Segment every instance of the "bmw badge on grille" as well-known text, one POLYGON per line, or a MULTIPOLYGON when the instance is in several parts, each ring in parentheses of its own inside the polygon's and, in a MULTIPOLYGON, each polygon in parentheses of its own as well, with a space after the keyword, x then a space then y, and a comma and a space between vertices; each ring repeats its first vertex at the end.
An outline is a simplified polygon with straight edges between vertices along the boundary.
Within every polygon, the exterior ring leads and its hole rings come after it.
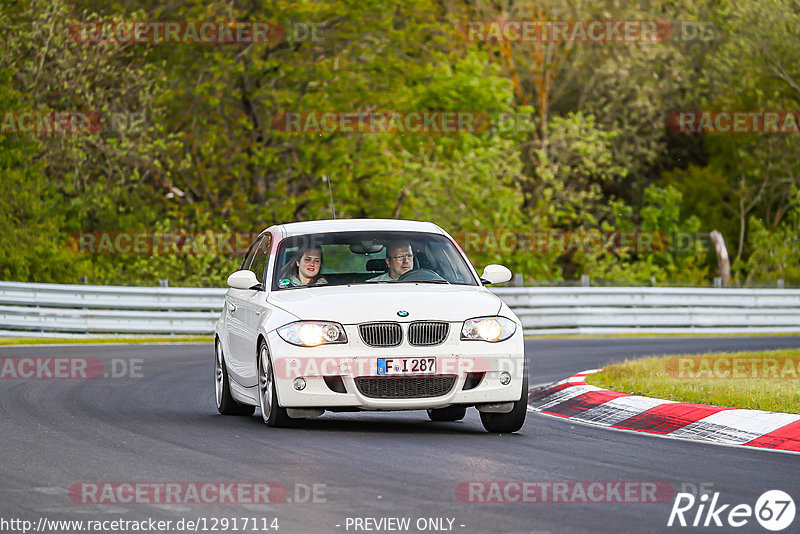
POLYGON ((397 312, 397 315, 401 317, 407 317, 409 314, 410 313, 404 310, 401 310, 397 312))

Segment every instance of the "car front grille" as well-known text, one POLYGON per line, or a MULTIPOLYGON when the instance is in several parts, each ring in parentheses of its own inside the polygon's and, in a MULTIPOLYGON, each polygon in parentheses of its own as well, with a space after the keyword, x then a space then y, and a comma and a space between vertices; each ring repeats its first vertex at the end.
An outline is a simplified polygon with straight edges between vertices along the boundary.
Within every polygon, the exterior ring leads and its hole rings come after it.
POLYGON ((402 331, 399 323, 393 322, 384 322, 382 323, 368 323, 359 325, 359 332, 361 337, 365 344, 375 347, 388 347, 401 345, 402 337, 402 331))
POLYGON ((437 375, 428 377, 359 377, 355 379, 356 386, 361 394, 369 398, 402 399, 437 397, 447 394, 456 384, 457 375, 437 375))
POLYGON ((429 346, 438 345, 444 342, 449 332, 449 323, 434 321, 420 321, 409 324, 408 335, 409 344, 417 346, 429 346))

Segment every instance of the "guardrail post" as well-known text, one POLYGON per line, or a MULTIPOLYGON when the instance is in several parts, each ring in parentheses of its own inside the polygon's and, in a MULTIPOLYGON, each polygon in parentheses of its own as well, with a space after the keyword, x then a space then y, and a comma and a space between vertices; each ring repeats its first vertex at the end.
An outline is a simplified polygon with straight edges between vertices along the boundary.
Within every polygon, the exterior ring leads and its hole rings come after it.
POLYGON ((589 287, 590 285, 590 276, 585 274, 583 274, 580 279, 582 288, 583 287, 589 287))
POLYGON ((714 287, 717 288, 722 288, 722 278, 718 276, 719 277, 714 277, 714 287))
POLYGON ((168 279, 160 279, 159 282, 159 286, 162 287, 169 287, 169 283, 168 279))
POLYGON ((523 287, 524 284, 523 275, 522 273, 515 273, 512 277, 510 284, 511 287, 523 287))
POLYGON ((711 240, 714 245, 718 261, 718 265, 721 279, 722 279, 722 287, 726 288, 730 287, 730 261, 724 239, 721 233, 716 230, 712 230, 709 235, 711 240))
POLYGON ((777 282, 777 288, 780 289, 784 289, 785 287, 785 280, 783 279, 779 279, 777 282))

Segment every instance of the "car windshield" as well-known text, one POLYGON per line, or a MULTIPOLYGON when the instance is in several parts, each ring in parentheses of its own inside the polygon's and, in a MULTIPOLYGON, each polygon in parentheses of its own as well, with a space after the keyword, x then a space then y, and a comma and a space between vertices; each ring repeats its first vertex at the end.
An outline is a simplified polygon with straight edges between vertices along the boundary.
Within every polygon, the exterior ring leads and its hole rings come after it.
POLYGON ((378 284, 383 283, 417 283, 471 285, 479 285, 465 259, 449 239, 439 234, 415 232, 394 232, 353 231, 302 235, 290 237, 282 241, 277 251, 272 287, 274 291, 329 285, 378 284))

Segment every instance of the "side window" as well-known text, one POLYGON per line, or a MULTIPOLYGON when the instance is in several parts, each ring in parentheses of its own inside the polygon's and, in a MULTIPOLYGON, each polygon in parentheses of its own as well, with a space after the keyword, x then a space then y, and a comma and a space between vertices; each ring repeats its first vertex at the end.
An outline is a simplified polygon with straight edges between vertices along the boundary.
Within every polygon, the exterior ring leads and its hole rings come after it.
POLYGON ((254 272, 257 278, 260 283, 265 283, 265 272, 269 257, 270 252, 271 238, 271 234, 266 234, 257 246, 250 270, 254 272))
POLYGON ((258 247, 258 245, 261 239, 260 235, 253 243, 246 254, 239 270, 248 270, 252 262, 255 253, 258 247))

